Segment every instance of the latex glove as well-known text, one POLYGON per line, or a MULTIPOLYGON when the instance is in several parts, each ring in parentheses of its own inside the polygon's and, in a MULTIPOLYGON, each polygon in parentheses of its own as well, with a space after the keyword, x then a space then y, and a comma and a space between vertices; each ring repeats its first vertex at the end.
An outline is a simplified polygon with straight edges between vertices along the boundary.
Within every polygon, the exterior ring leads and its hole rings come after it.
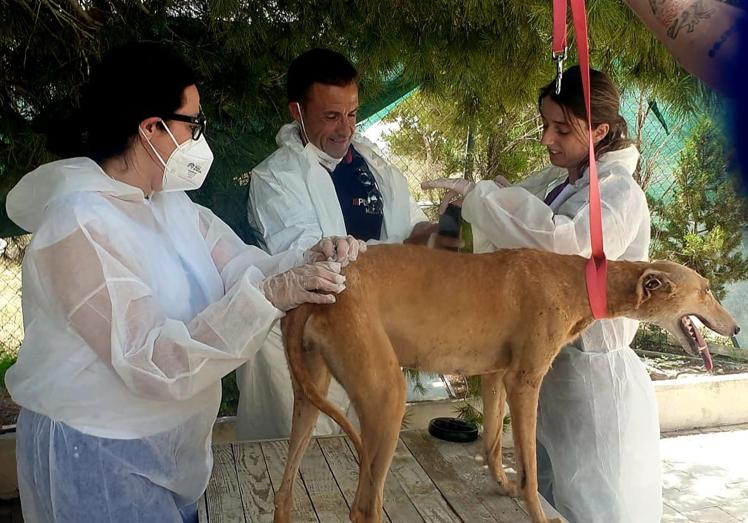
POLYGON ((513 184, 510 182, 504 177, 500 175, 498 175, 493 180, 496 185, 501 188, 511 187, 513 184))
POLYGON ((367 243, 350 236, 342 236, 324 237, 314 246, 304 253, 304 260, 308 263, 323 261, 337 261, 344 267, 356 260, 359 254, 365 252, 367 248, 367 243))
POLYGON ((312 264, 302 265, 266 279, 260 284, 265 296, 276 308, 285 312, 304 303, 334 303, 336 300, 335 295, 345 290, 345 276, 340 274, 341 264, 337 262, 320 262, 312 264), (329 292, 335 294, 323 294, 323 292, 329 292))
POLYGON ((443 178, 439 179, 426 181, 421 183, 421 188, 425 190, 430 189, 443 188, 448 190, 447 194, 441 203, 439 210, 440 215, 444 213, 448 205, 456 199, 465 197, 475 187, 475 183, 463 178, 443 178))

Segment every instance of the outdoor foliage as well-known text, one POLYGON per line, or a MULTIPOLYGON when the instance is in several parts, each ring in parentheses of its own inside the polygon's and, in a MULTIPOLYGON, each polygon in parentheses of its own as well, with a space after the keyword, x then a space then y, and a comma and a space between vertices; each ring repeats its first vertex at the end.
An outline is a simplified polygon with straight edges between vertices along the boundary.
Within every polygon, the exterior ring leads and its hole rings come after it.
POLYGON ((481 113, 468 118, 455 101, 419 91, 397 107, 384 119, 397 124, 397 129, 386 134, 384 138, 393 154, 421 162, 429 177, 460 175, 472 180, 492 179, 500 175, 517 182, 520 176, 542 167, 547 160, 546 149, 539 144, 541 122, 533 99, 529 100, 510 111, 500 107, 485 107, 481 113))
MULTIPOLYGON (((501 117, 535 97, 538 88, 554 74, 550 59, 551 3, 546 0, 447 0, 436 2, 409 0, 319 0, 171 0, 86 0, 66 2, 55 0, 0 0, 0 141, 0 201, 23 173, 52 158, 45 150, 45 140, 40 130, 43 122, 60 118, 77 105, 80 87, 86 80, 90 65, 113 45, 134 39, 149 39, 174 43, 200 72, 203 105, 210 120, 208 138, 217 158, 204 188, 191 196, 213 209, 249 240, 245 217, 247 172, 273 149, 275 132, 287 118, 284 96, 284 74, 290 59, 312 46, 327 46, 347 53, 364 73, 362 117, 382 107, 418 85, 426 93, 442 96, 468 121, 489 111, 501 117)), ((619 0, 599 0, 588 2, 594 66, 613 71, 617 80, 650 87, 655 98, 694 106, 699 88, 619 0), (680 82, 678 90, 665 87, 680 82)), ((3 204, 0 209, 0 237, 17 231, 8 223, 3 204)), ((479 136, 486 127, 476 124, 479 136)), ((143 78, 143 88, 147 90, 149 79, 143 78)))
POLYGON ((16 358, 15 354, 6 349, 0 345, 0 394, 5 390, 5 383, 4 379, 7 371, 15 362, 16 358))
POLYGON ((652 257, 668 259, 682 263, 692 268, 710 280, 712 289, 716 297, 723 298, 726 284, 748 278, 748 260, 741 248, 743 229, 746 225, 746 204, 737 193, 734 184, 736 179, 728 171, 728 153, 724 136, 709 116, 704 116, 694 127, 685 145, 673 175, 673 188, 668 197, 658 200, 651 199, 650 204, 653 214, 653 230, 652 257))

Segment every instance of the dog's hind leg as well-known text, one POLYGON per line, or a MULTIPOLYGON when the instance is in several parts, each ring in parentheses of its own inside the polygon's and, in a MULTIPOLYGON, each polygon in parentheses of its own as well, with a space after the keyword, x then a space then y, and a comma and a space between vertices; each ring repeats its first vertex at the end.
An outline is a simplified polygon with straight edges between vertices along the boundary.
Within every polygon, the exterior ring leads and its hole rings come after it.
POLYGON ((503 424, 506 396, 506 391, 503 380, 505 372, 504 370, 481 376, 481 390, 483 405, 483 434, 485 454, 491 474, 508 495, 515 497, 519 496, 520 491, 516 483, 508 479, 502 464, 502 446, 503 424))
POLYGON ((355 357, 337 358, 332 372, 348 393, 359 419, 361 429, 362 449, 359 483, 350 514, 351 521, 358 523, 376 523, 381 522, 384 484, 397 443, 405 408, 405 382, 398 360, 387 335, 377 323, 359 328, 357 339, 346 340, 346 353, 355 357))
POLYGON ((536 430, 538 401, 540 386, 545 372, 520 370, 508 372, 505 381, 512 422, 513 435, 515 443, 515 454, 518 482, 532 519, 533 523, 561 523, 558 519, 550 520, 546 518, 541 507, 537 487, 536 430))
MULTIPOLYGON (((275 495, 275 504, 274 523, 286 523, 290 521, 290 513, 292 504, 293 486, 302 458, 311 438, 314 427, 319 414, 318 408, 311 403, 304 394, 292 373, 291 374, 294 396, 294 404, 292 424, 286 466, 281 484, 275 495)), ((327 393, 330 381, 330 373, 319 351, 314 349, 303 353, 305 366, 313 384, 323 395, 327 393)))

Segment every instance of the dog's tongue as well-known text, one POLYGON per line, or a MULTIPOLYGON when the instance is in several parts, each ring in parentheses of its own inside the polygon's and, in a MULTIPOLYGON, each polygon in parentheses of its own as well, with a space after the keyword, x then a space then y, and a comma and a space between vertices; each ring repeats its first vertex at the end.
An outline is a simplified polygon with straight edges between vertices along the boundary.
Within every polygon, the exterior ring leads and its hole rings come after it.
POLYGON ((704 348, 701 352, 702 359, 703 359, 706 371, 710 374, 713 370, 713 362, 708 348, 704 346, 704 348))
POLYGON ((697 341, 699 346, 699 352, 703 360, 705 368, 707 372, 711 373, 713 369, 713 361, 711 356, 707 345, 700 331, 696 325, 692 316, 691 321, 693 330, 697 341))

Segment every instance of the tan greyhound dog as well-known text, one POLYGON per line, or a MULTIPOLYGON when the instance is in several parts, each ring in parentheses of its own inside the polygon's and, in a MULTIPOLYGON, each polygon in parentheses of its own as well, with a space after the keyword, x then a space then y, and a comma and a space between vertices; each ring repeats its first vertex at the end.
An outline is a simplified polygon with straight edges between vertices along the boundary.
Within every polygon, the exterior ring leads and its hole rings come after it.
MULTIPOLYGON (((353 522, 380 522, 385 477, 392 460, 405 408, 405 385, 401 366, 433 372, 482 376, 482 386, 485 450, 492 475, 511 497, 523 495, 534 523, 547 521, 538 498, 536 472, 536 415, 540 383, 558 352, 593 322, 585 288, 585 258, 526 249, 504 250, 489 254, 469 255, 411 246, 385 245, 372 247, 345 270, 347 288, 333 305, 305 305, 292 311, 282 320, 283 336, 294 388, 294 414, 284 479, 275 497, 275 523, 289 522, 293 483, 320 409, 337 421, 352 439, 359 454, 360 478, 350 515, 353 522), (501 462, 501 432, 505 399, 510 407, 515 445, 517 483, 508 479, 501 462), (341 412, 325 398, 331 374, 345 387, 362 425, 360 436, 341 412)), ((689 353, 695 354, 706 345, 687 316, 695 315, 708 327, 727 337, 739 331, 733 318, 712 296, 706 280, 690 269, 672 262, 616 262, 608 262, 608 299, 610 317, 624 316, 657 324, 675 336, 689 353)))

